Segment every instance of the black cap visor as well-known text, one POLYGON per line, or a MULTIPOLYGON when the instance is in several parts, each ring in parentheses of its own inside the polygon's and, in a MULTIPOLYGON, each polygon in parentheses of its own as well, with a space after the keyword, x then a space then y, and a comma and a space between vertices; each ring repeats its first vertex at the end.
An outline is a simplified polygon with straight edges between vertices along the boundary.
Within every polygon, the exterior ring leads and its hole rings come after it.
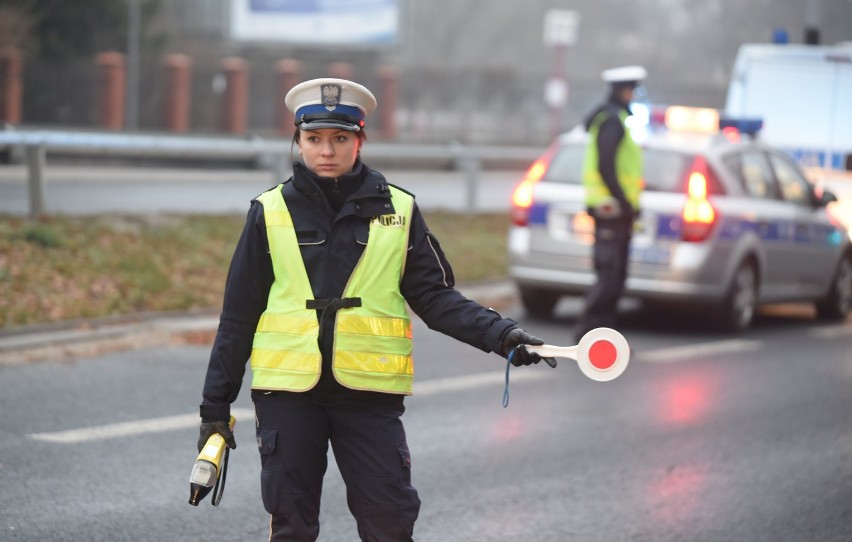
POLYGON ((360 131, 364 125, 364 121, 345 114, 328 113, 303 115, 296 120, 295 124, 302 130, 314 130, 326 128, 330 128, 341 129, 349 131, 360 131))

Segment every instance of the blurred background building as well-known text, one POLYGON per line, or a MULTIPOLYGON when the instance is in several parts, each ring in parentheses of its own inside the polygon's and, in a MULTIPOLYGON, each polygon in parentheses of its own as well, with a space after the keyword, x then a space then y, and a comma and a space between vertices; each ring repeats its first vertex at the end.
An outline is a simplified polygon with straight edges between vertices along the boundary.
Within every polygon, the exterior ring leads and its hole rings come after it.
POLYGON ((370 134, 376 140, 389 133, 394 141, 487 144, 540 145, 547 143, 555 131, 572 128, 605 95, 599 72, 616 65, 641 64, 649 70, 646 100, 651 103, 722 107, 735 55, 740 44, 780 41, 832 44, 852 40, 852 0, 493 0, 31 0, 0 0, 0 47, 21 49, 22 112, 16 125, 88 130, 97 126, 100 96, 98 54, 108 51, 122 52, 127 61, 125 130, 165 131, 164 102, 169 83, 167 62, 186 62, 189 91, 185 132, 212 133, 223 131, 222 101, 232 83, 225 72, 235 61, 245 71, 246 121, 237 131, 264 136, 280 134, 280 115, 283 108, 282 68, 294 71, 300 79, 347 74, 375 91, 392 82, 395 103, 379 103, 393 110, 393 115, 375 116, 370 134))

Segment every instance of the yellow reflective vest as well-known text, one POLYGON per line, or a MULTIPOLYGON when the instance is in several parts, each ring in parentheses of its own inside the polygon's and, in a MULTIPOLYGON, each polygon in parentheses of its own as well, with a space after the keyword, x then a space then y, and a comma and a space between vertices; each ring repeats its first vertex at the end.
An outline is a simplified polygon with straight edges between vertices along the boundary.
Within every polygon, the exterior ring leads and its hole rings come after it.
MULTIPOLYGON (((621 110, 618 116, 626 133, 621 140, 616 150, 615 163, 615 173, 620 186, 627 200, 635 210, 639 210, 639 199, 643 184, 643 168, 641 150, 630 134, 630 130, 625 121, 629 115, 626 110, 621 110)), ((586 193, 585 204, 591 208, 596 207, 612 196, 599 171, 599 158, 597 144, 597 138, 601 124, 607 119, 607 111, 601 111, 591 122, 589 128, 589 141, 586 148, 583 171, 583 183, 586 193)))
MULTIPOLYGON (((343 300, 359 299, 358 305, 340 309, 336 314, 332 366, 335 379, 344 386, 354 389, 411 395, 413 382, 412 327, 405 300, 399 289, 406 258, 414 197, 392 186, 390 191, 396 213, 374 217, 370 223, 368 243, 344 289, 343 300)), ((267 308, 261 316, 254 336, 251 359, 253 389, 280 390, 299 392, 313 388, 319 380, 322 362, 318 341, 320 327, 313 302, 313 293, 300 251, 291 217, 279 186, 260 195, 257 199, 263 206, 270 252, 275 277, 269 293, 267 308)))

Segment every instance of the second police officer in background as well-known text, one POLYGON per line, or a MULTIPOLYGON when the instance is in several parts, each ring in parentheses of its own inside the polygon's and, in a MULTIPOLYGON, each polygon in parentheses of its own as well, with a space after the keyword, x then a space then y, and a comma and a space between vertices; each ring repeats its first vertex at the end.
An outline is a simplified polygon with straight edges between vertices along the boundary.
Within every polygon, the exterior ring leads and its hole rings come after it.
POLYGON ((493 351, 510 358, 515 366, 540 362, 540 357, 517 346, 543 342, 518 327, 517 323, 465 297, 454 288, 454 275, 435 236, 431 234, 412 195, 393 185, 360 160, 366 116, 378 105, 369 89, 347 80, 325 78, 303 82, 288 92, 284 103, 294 113, 297 128, 294 140, 302 159, 294 163, 292 178, 254 198, 230 266, 219 327, 211 353, 203 391, 199 449, 213 433, 221 433, 231 447, 237 446, 228 425, 231 403, 237 398, 249 357, 252 369, 251 397, 255 406, 263 504, 270 515, 270 540, 311 541, 318 537, 321 495, 329 442, 347 490, 347 501, 361 540, 397 542, 411 540, 421 501, 411 482, 411 463, 402 418, 404 396, 413 393, 412 330, 406 304, 433 329, 487 352, 493 351))
POLYGON ((626 120, 631 114, 629 107, 635 88, 646 76, 646 70, 640 66, 626 66, 607 70, 602 73, 603 80, 609 84, 608 100, 589 115, 585 123, 589 138, 583 164, 583 184, 586 191, 585 201, 588 211, 595 221, 593 259, 597 280, 588 292, 575 334, 576 343, 586 332, 598 327, 615 327, 618 301, 623 291, 628 269, 629 248, 635 220, 639 217, 639 200, 643 184, 643 177, 641 149, 631 137, 626 120))

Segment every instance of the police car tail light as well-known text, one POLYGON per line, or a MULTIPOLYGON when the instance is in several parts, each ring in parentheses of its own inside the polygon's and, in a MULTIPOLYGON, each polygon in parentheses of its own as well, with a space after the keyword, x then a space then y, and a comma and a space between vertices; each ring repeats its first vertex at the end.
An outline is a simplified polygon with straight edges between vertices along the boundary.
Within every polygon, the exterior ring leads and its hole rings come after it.
POLYGON ((681 237, 686 241, 696 242, 705 240, 709 235, 716 221, 716 211, 708 199, 708 184, 706 164, 699 157, 694 165, 687 179, 687 199, 682 212, 683 225, 681 237))
POLYGON ((547 163, 544 159, 539 159, 532 164, 526 174, 523 181, 515 188, 512 194, 512 223, 519 226, 527 226, 529 219, 529 210, 533 201, 533 193, 535 185, 543 176, 547 167, 547 163))

